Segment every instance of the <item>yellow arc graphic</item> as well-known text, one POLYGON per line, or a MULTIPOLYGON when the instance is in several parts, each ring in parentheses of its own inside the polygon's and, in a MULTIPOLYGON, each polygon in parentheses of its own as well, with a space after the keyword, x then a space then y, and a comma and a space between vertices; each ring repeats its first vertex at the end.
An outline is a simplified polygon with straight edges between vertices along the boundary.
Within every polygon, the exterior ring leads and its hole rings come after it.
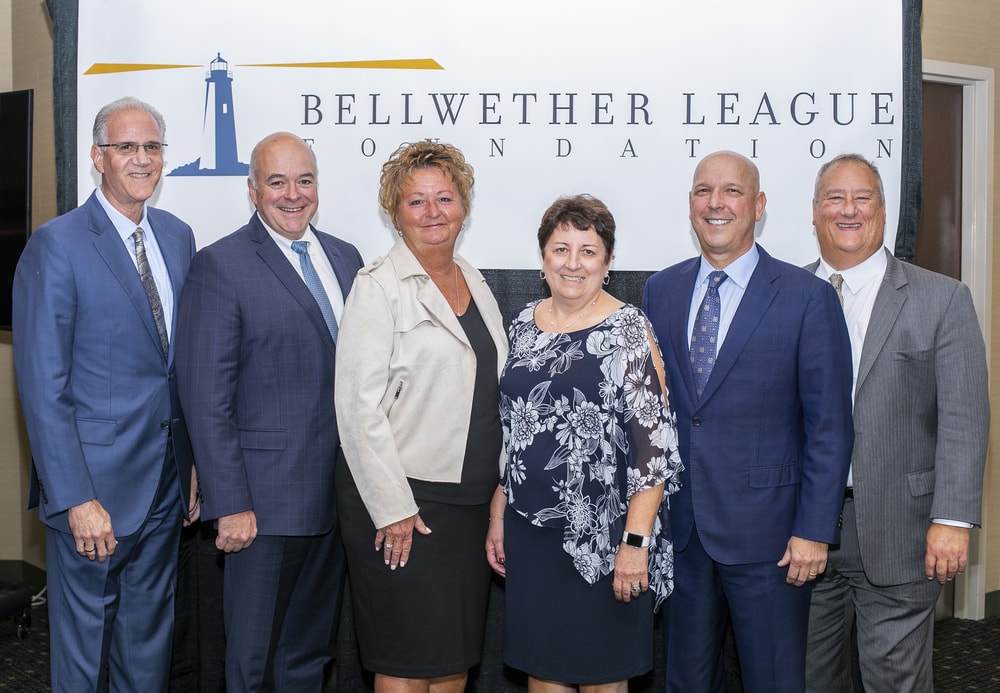
POLYGON ((186 68, 203 67, 199 65, 162 64, 95 63, 89 69, 84 72, 85 75, 102 74, 110 74, 124 72, 186 68))
POLYGON ((397 69, 440 70, 445 69, 433 59, 402 59, 400 60, 384 60, 350 61, 292 63, 278 64, 265 63, 261 64, 243 64, 239 66, 256 67, 281 67, 304 68, 344 68, 367 69, 397 69))
MULTIPOLYGON (((345 61, 293 63, 278 63, 240 64, 239 67, 321 68, 358 69, 395 69, 418 70, 444 70, 442 66, 433 59, 420 59, 345 61)), ((169 64, 96 63, 83 73, 86 75, 109 74, 138 71, 189 68, 203 68, 205 65, 169 64)))

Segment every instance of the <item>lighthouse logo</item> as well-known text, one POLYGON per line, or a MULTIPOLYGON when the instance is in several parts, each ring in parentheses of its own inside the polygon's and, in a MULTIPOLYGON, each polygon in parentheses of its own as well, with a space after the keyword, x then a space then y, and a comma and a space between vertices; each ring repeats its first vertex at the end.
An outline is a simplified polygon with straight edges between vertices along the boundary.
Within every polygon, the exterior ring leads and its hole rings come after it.
POLYGON ((206 85, 200 157, 194 161, 169 171, 168 176, 246 176, 250 167, 239 160, 236 141, 232 83, 232 74, 227 61, 219 54, 210 64, 210 69, 205 79, 206 85))
MULTIPOLYGON (((206 85, 201 137, 198 159, 169 171, 168 176, 246 176, 249 172, 249 165, 240 161, 237 149, 234 102, 232 85, 233 79, 228 62, 218 52, 204 80, 206 85)), ((329 61, 293 63, 244 63, 240 67, 280 69, 393 70, 444 70, 434 58, 403 58, 405 59, 329 61)), ((198 64, 125 63, 93 63, 83 75, 112 75, 157 70, 203 68, 198 64)))

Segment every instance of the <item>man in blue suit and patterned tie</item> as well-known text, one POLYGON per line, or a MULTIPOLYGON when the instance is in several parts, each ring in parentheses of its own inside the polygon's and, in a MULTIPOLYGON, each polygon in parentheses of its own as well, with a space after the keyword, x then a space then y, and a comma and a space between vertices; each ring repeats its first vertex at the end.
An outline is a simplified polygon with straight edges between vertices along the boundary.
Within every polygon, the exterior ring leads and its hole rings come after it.
POLYGON ((872 163, 854 153, 827 161, 817 174, 812 213, 822 259, 807 268, 836 286, 841 294, 851 340, 855 371, 854 412, 857 434, 844 502, 842 541, 830 551, 827 573, 815 584, 811 604, 807 664, 809 693, 852 691, 851 627, 854 616, 861 675, 866 693, 933 691, 933 630, 935 606, 944 584, 967 567, 971 527, 979 524, 990 415, 985 347, 968 287, 955 280, 894 259, 884 246, 885 200, 881 177, 872 163))
POLYGON ((225 552, 224 621, 226 636, 226 682, 228 691, 321 691, 325 664, 331 659, 346 569, 332 484, 339 440, 333 401, 337 319, 362 259, 354 246, 310 226, 318 205, 316 157, 303 140, 289 133, 275 133, 263 139, 252 151, 248 187, 256 211, 247 225, 196 254, 179 305, 177 357, 179 386, 204 491, 203 518, 217 520, 217 547, 225 552))
POLYGON ((95 119, 91 157, 102 183, 82 206, 41 226, 31 237, 16 269, 13 294, 13 340, 16 377, 33 457, 32 498, 45 525, 52 691, 66 692, 111 690, 166 691, 169 670, 178 543, 182 518, 198 519, 190 446, 177 395, 174 365, 174 307, 196 246, 190 227, 169 213, 146 206, 162 175, 165 124, 157 110, 137 99, 125 98, 104 106, 95 119))
POLYGON ((667 608, 667 690, 676 693, 725 691, 723 648, 727 617, 731 618, 746 693, 798 692, 804 690, 805 644, 811 583, 826 567, 827 546, 839 540, 838 521, 852 445, 850 342, 835 291, 805 270, 774 259, 754 243, 754 230, 766 205, 756 165, 734 152, 718 152, 705 157, 696 168, 689 197, 690 217, 702 254, 651 276, 644 289, 643 308, 657 333, 673 394, 681 456, 686 468, 680 491, 670 498, 675 552, 675 588, 667 608))

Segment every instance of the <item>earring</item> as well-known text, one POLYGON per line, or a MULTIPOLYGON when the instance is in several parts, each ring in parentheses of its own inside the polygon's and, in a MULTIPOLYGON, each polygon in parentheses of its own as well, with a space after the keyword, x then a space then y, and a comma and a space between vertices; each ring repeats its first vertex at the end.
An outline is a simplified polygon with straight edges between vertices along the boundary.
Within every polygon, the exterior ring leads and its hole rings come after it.
POLYGON ((608 272, 604 277, 603 282, 604 285, 608 285, 610 281, 610 276, 608 272))
POLYGON ((404 236, 403 235, 402 231, 397 229, 397 235, 400 237, 404 236))
POLYGON ((539 269, 539 273, 540 279, 544 281, 545 279, 545 275, 544 271, 540 270, 539 269))

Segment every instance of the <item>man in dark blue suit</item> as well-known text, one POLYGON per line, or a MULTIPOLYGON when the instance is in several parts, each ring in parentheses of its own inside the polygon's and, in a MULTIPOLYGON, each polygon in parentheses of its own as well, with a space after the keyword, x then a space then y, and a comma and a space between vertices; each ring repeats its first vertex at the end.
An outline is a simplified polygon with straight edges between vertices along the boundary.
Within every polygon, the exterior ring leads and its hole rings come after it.
POLYGON ((675 555, 675 587, 667 613, 667 691, 725 691, 723 649, 727 617, 731 617, 746 692, 803 691, 805 642, 812 580, 825 569, 828 545, 839 540, 838 522, 852 446, 850 343, 837 295, 830 285, 801 269, 774 259, 754 243, 754 230, 767 204, 754 163, 733 152, 716 152, 698 164, 689 196, 691 220, 702 254, 651 276, 644 289, 643 306, 657 333, 672 389, 681 456, 686 468, 681 490, 670 499, 675 555))
POLYGON ((13 296, 13 341, 16 376, 34 463, 31 496, 45 525, 52 690, 78 692, 112 690, 166 691, 169 670, 178 543, 182 517, 197 519, 190 446, 178 400, 174 370, 174 299, 179 294, 196 245, 190 227, 169 213, 146 206, 162 175, 165 124, 161 115, 149 105, 130 97, 106 105, 95 118, 91 156, 102 183, 82 206, 41 226, 32 236, 16 268, 13 296))
POLYGON ((333 400, 336 321, 362 259, 354 246, 310 226, 318 205, 316 157, 302 139, 288 133, 274 133, 257 144, 250 158, 249 195, 257 210, 247 225, 196 254, 179 304, 177 362, 181 398, 188 421, 204 494, 203 517, 217 520, 217 547, 225 552, 224 617, 226 636, 226 679, 228 691, 320 691, 324 666, 331 656, 339 614, 345 566, 333 490, 334 467, 339 443, 333 400))

